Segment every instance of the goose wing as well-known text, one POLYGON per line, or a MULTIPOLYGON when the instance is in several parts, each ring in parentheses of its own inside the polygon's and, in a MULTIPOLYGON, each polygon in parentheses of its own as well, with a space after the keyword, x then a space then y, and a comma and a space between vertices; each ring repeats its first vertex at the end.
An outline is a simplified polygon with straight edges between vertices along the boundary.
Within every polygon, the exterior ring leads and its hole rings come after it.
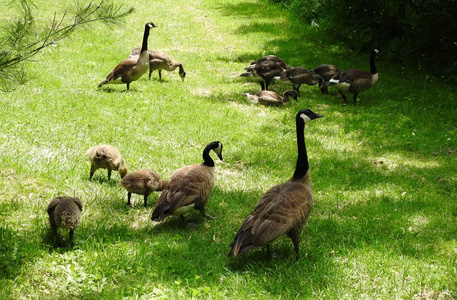
POLYGON ((121 77, 127 72, 136 66, 137 64, 138 57, 131 57, 133 58, 128 58, 119 63, 107 77, 106 80, 109 81, 113 81, 121 77))
POLYGON ((262 246, 266 245, 295 228, 303 226, 309 214, 312 204, 312 191, 302 184, 291 181, 272 187, 262 198, 252 212, 244 221, 236 235, 232 244, 232 249, 229 255, 235 255, 244 253, 254 247, 262 246))
POLYGON ((170 179, 168 188, 163 191, 156 204, 155 209, 152 215, 152 219, 159 221, 172 214, 180 207, 187 206, 192 204, 199 205, 201 201, 205 202, 208 198, 214 185, 214 176, 211 168, 201 165, 191 165, 177 170, 170 179))

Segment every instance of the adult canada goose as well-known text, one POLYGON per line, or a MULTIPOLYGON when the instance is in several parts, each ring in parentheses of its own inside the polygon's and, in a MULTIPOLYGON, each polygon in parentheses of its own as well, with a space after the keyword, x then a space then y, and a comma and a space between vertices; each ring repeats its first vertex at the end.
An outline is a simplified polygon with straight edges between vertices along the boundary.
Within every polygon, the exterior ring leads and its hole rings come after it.
MULTIPOLYGON (((174 69, 179 68, 179 76, 184 80, 186 73, 183 66, 181 62, 176 62, 168 55, 164 53, 157 51, 148 50, 149 56, 149 79, 151 78, 151 74, 154 70, 158 70, 159 75, 159 79, 162 80, 161 70, 165 70, 170 72, 176 70, 174 69)), ((134 57, 140 54, 140 47, 135 47, 132 51, 130 57, 134 57)))
POLYGON ((129 90, 130 83, 137 80, 143 76, 147 72, 149 65, 149 56, 147 51, 148 43, 148 39, 151 28, 157 27, 151 22, 147 22, 145 26, 142 45, 141 49, 140 54, 138 58, 134 57, 128 58, 120 62, 108 75, 105 80, 98 85, 99 88, 106 84, 127 84, 127 90, 129 90))
POLYGON ((128 196, 127 204, 131 207, 131 201, 130 201, 132 193, 144 196, 144 206, 147 207, 147 199, 150 194, 155 191, 161 191, 168 186, 168 180, 162 180, 159 175, 155 172, 149 169, 143 169, 131 173, 127 175, 119 182, 119 186, 125 188, 128 192, 127 196, 128 196))
POLYGON ((339 75, 334 76, 329 82, 329 85, 336 84, 339 91, 343 97, 344 101, 343 105, 347 103, 347 98, 344 93, 350 92, 354 95, 353 101, 356 106, 356 99, 358 94, 368 89, 375 84, 378 80, 378 73, 375 64, 375 60, 376 54, 380 52, 376 49, 371 51, 370 58, 370 72, 367 72, 360 69, 350 69, 343 72, 339 75))
POLYGON ((214 218, 206 214, 205 209, 206 204, 209 198, 214 185, 214 162, 209 154, 212 149, 222 161, 222 142, 215 141, 208 144, 203 151, 203 156, 204 162, 201 164, 186 166, 175 171, 169 181, 168 187, 163 191, 158 200, 151 218, 154 221, 159 222, 171 215, 180 215, 182 220, 184 221, 183 215, 192 209, 199 210, 201 215, 209 220, 214 218))
POLYGON ((297 92, 288 90, 284 93, 283 97, 273 91, 261 91, 253 94, 251 93, 243 93, 247 98, 248 101, 253 104, 257 104, 258 103, 269 106, 275 106, 286 105, 290 104, 290 97, 294 98, 297 102, 297 92))
POLYGON ((266 60, 256 64, 251 68, 253 69, 248 70, 240 75, 240 77, 244 77, 251 81, 257 82, 261 85, 261 90, 267 90, 270 84, 274 78, 279 76, 286 70, 283 66, 275 62, 270 60, 266 60))
POLYGON ((72 242, 75 228, 77 227, 80 222, 83 205, 80 199, 75 197, 70 197, 64 196, 55 198, 50 202, 47 208, 47 212, 49 217, 50 226, 55 239, 59 238, 58 237, 57 232, 59 228, 70 229, 69 235, 70 239, 70 242, 72 242))
POLYGON ((118 170, 122 179, 127 173, 127 169, 125 161, 116 147, 109 145, 100 145, 98 146, 93 146, 87 150, 86 154, 89 158, 91 162, 90 177, 89 179, 91 179, 95 171, 100 168, 108 170, 108 181, 111 177, 112 170, 118 170))
POLYGON ((294 91, 299 95, 299 90, 302 84, 313 85, 317 84, 317 83, 321 84, 323 82, 323 78, 318 74, 311 70, 306 69, 301 67, 291 67, 286 70, 279 76, 274 78, 283 81, 292 83, 294 91))
POLYGON ((323 78, 323 82, 319 84, 319 88, 321 91, 323 95, 328 94, 328 84, 327 84, 330 80, 332 78, 336 75, 342 74, 341 73, 341 72, 335 65, 327 64, 323 64, 313 69, 314 72, 318 74, 323 78))
POLYGON ((242 224, 230 246, 233 247, 228 255, 233 257, 239 254, 242 254, 254 247, 266 246, 269 253, 269 244, 283 235, 287 235, 291 239, 294 246, 295 254, 295 258, 299 259, 299 242, 301 238, 301 232, 308 218, 313 203, 312 184, 309 169, 309 165, 304 135, 304 131, 305 123, 312 120, 323 116, 308 109, 303 109, 298 112, 296 116, 296 124, 298 155, 295 171, 292 178, 286 182, 272 187, 261 199, 254 209, 242 224))
POLYGON ((277 64, 284 69, 287 69, 287 66, 285 62, 280 58, 274 55, 267 55, 251 63, 250 64, 249 66, 244 69, 247 71, 252 71, 253 68, 258 64, 262 62, 267 61, 273 62, 277 64))

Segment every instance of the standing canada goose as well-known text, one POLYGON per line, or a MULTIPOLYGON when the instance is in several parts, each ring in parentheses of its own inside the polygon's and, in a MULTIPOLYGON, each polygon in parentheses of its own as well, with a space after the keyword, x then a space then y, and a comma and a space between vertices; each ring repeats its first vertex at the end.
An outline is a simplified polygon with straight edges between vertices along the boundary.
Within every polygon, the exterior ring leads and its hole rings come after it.
POLYGON ((323 78, 318 74, 311 70, 306 69, 301 67, 291 67, 284 71, 281 75, 274 78, 280 80, 284 82, 288 82, 292 83, 294 91, 299 95, 299 90, 302 84, 313 85, 317 84, 317 83, 321 84, 323 82, 323 78))
POLYGON ((304 132, 305 123, 311 120, 322 117, 322 115, 315 113, 308 109, 303 109, 298 112, 296 116, 296 124, 298 155, 295 171, 292 178, 285 183, 274 186, 263 196, 254 209, 242 224, 235 236, 234 240, 230 245, 232 248, 228 255, 233 257, 239 254, 242 254, 254 247, 266 246, 269 253, 269 244, 281 236, 286 234, 293 242, 295 253, 295 258, 299 259, 299 242, 301 238, 301 232, 308 218, 313 203, 312 184, 309 169, 308 157, 305 143, 304 132))
POLYGON ((200 214, 207 219, 213 219, 213 217, 206 214, 205 207, 214 186, 214 162, 209 154, 211 150, 216 153, 220 160, 223 160, 222 155, 222 142, 215 141, 208 144, 203 151, 203 155, 204 163, 193 165, 183 167, 174 172, 169 181, 169 185, 162 193, 157 201, 155 208, 151 218, 154 221, 159 222, 171 215, 180 215, 182 220, 184 221, 183 215, 193 208, 200 211, 200 214))
POLYGON ((270 84, 274 78, 279 76, 286 70, 282 65, 270 60, 266 60, 256 64, 248 70, 240 75, 240 77, 244 77, 251 81, 257 82, 261 85, 261 90, 267 90, 270 84))
MULTIPOLYGON (((182 63, 173 61, 170 56, 164 53, 157 51, 148 50, 149 56, 149 79, 151 79, 151 74, 154 70, 158 70, 159 75, 159 79, 162 80, 161 70, 165 70, 170 72, 176 70, 174 69, 179 68, 179 76, 182 78, 183 82, 186 75, 182 63)), ((140 54, 140 47, 135 47, 132 51, 130 57, 134 57, 140 54)))
POLYGON ((70 242, 72 242, 75 228, 77 227, 80 221, 83 205, 80 199, 75 197, 70 197, 64 196, 52 199, 47 208, 47 212, 49 216, 49 220, 51 228, 53 234, 55 239, 59 238, 58 237, 57 232, 58 228, 70 229, 69 235, 70 239, 70 242))
POLYGON ((341 72, 335 65, 327 64, 323 64, 313 69, 314 72, 318 74, 323 78, 323 82, 319 84, 319 88, 324 95, 328 94, 328 84, 327 84, 330 80, 332 78, 336 75, 342 74, 341 73, 341 72))
POLYGON ((273 91, 261 91, 253 94, 249 93, 243 93, 247 98, 248 101, 253 104, 257 104, 258 103, 269 106, 275 106, 286 105, 290 104, 290 97, 294 98, 297 102, 297 92, 289 90, 284 93, 283 97, 273 91))
POLYGON ((329 85, 336 84, 339 91, 343 97, 344 100, 343 105, 347 103, 347 98, 344 93, 348 92, 354 94, 354 105, 356 105, 356 99, 358 94, 368 89, 375 84, 378 80, 378 74, 377 70, 375 66, 375 60, 376 54, 380 52, 376 49, 371 51, 370 58, 370 72, 367 72, 360 69, 350 69, 343 72, 339 75, 334 76, 329 82, 329 85))
POLYGON ((109 73, 105 80, 98 85, 98 88, 106 84, 127 84, 127 90, 129 90, 129 86, 131 82, 135 81, 142 77, 147 71, 149 66, 149 56, 147 51, 148 43, 148 39, 151 28, 157 27, 151 21, 145 24, 143 40, 141 49, 140 54, 137 59, 134 57, 125 59, 118 64, 111 73, 109 73))
POLYGON ((155 191, 161 191, 167 187, 169 181, 162 180, 158 174, 153 171, 149 169, 145 169, 136 171, 127 175, 119 182, 119 186, 125 188, 128 192, 128 198, 127 205, 132 206, 130 201, 132 193, 142 195, 144 195, 144 206, 147 207, 147 199, 150 194, 155 191))
POLYGON ((126 164, 119 151, 116 147, 109 145, 100 145, 98 146, 93 146, 87 150, 86 154, 89 158, 91 162, 90 177, 89 179, 91 179, 95 171, 100 168, 108 170, 108 180, 110 180, 112 170, 118 170, 122 179, 127 173, 127 169, 126 164))

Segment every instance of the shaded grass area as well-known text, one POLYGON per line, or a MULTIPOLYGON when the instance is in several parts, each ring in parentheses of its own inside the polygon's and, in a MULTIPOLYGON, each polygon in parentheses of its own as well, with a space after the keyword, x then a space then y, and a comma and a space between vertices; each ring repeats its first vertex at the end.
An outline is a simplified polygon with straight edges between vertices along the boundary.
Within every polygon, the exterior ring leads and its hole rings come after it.
MULTIPOLYGON (((289 64, 311 68, 323 63, 332 63, 343 69, 356 67, 368 70, 368 54, 354 53, 321 35, 319 30, 298 22, 277 7, 258 1, 177 1, 172 4, 157 6, 155 11, 141 10, 121 28, 96 27, 80 33, 42 56, 38 62, 30 65, 31 81, 14 92, 2 95, 0 121, 0 185, 1 191, 0 262, 2 298, 162 298, 251 299, 256 298, 363 299, 384 298, 451 299, 457 297, 456 242, 456 115, 455 89, 420 71, 387 65, 380 54, 377 59, 380 81, 376 86, 360 95, 358 106, 342 106, 337 90, 330 90, 330 96, 322 96, 316 87, 302 87, 302 97, 288 107, 272 108, 249 105, 240 93, 258 91, 258 85, 241 81, 237 76, 249 62, 263 55, 275 53, 289 64), (100 169, 89 182, 89 163, 84 154, 89 147, 101 143, 117 145, 126 160, 128 169, 153 168, 165 179, 181 166, 202 162, 201 152, 206 144, 214 139, 224 142, 224 162, 216 161, 216 187, 206 210, 217 219, 206 223, 196 211, 188 216, 194 222, 183 225, 177 217, 157 225, 149 219, 158 194, 151 195, 145 210, 140 197, 133 197, 133 208, 126 207, 126 192, 117 186, 119 175, 115 171, 110 182, 100 169), (296 157, 294 118, 296 112, 305 106, 323 114, 324 118, 308 123, 306 133, 314 187, 315 203, 300 245, 301 261, 293 261, 293 246, 286 237, 271 245, 277 258, 268 258, 265 249, 256 249, 236 259, 227 258, 228 246, 240 224, 268 188, 291 177, 296 157), (150 48, 160 50, 183 62, 187 75, 184 84, 176 73, 163 73, 164 82, 157 81, 157 73, 133 83, 128 93, 123 86, 95 87, 140 41, 145 20, 160 26, 151 32, 150 48), (84 201, 83 222, 75 231, 75 246, 54 248, 49 235, 46 207, 51 198, 64 194, 79 197, 84 201)), ((272 88, 280 93, 288 88, 275 83, 272 88)), ((137 5, 144 8, 148 3, 140 1, 137 5)), ((65 240, 69 232, 61 232, 65 240)))

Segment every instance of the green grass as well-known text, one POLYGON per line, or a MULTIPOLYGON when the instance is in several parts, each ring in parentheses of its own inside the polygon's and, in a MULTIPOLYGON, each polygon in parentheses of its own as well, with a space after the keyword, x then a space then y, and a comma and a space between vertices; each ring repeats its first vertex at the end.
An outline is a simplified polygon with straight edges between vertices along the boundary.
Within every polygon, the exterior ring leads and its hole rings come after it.
MULTIPOLYGON (((323 63, 334 63, 342 69, 354 67, 368 69, 368 54, 359 55, 328 39, 324 33, 298 21, 280 8, 257 0, 216 1, 212 0, 146 1, 135 1, 137 9, 122 28, 110 28, 99 25, 79 31, 69 39, 39 55, 36 61, 27 65, 30 81, 13 92, 1 94, 0 136, 0 298, 23 299, 65 298, 106 299, 200 298, 209 299, 449 299, 457 298, 457 141, 457 108, 455 87, 443 85, 441 80, 405 66, 390 65, 380 53, 376 59, 381 81, 371 89, 359 95, 359 104, 343 106, 336 90, 330 90, 331 96, 322 96, 317 87, 302 86, 300 99, 287 107, 273 108, 250 105, 240 93, 258 91, 258 85, 240 80, 238 76, 250 61, 267 54, 277 54, 289 64, 311 68, 323 63), (179 218, 170 218, 157 226, 150 219, 157 194, 151 195, 146 210, 139 195, 133 195, 133 208, 126 206, 126 192, 117 186, 118 172, 107 182, 106 171, 97 171, 93 180, 89 181, 89 162, 85 155, 87 148, 105 142, 118 146, 130 171, 150 167, 167 179, 178 167, 202 162, 201 154, 205 144, 218 139, 224 144, 224 162, 216 161, 216 185, 206 210, 217 219, 207 222, 196 212, 190 214, 197 226, 180 227, 179 218), (305 132, 314 186, 315 203, 300 245, 301 260, 294 262, 292 245, 286 237, 271 246, 279 257, 269 260, 264 249, 255 249, 235 260, 225 257, 236 230, 267 189, 292 177, 296 156, 294 115, 300 108, 309 108, 325 116, 308 124, 305 132), (127 57, 133 47, 140 44, 144 25, 147 20, 159 25, 151 31, 150 48, 163 51, 183 63, 188 75, 183 83, 176 72, 163 74, 164 81, 160 82, 156 73, 131 84, 131 92, 125 92, 125 85, 113 85, 100 89, 95 88, 119 61, 127 57), (45 209, 51 199, 59 195, 79 196, 84 204, 82 224, 75 230, 75 247, 53 248, 45 209)), ((36 5, 46 7, 42 19, 52 18, 52 2, 41 0, 36 5)), ((284 91, 285 87, 273 84, 273 90, 284 91)))

